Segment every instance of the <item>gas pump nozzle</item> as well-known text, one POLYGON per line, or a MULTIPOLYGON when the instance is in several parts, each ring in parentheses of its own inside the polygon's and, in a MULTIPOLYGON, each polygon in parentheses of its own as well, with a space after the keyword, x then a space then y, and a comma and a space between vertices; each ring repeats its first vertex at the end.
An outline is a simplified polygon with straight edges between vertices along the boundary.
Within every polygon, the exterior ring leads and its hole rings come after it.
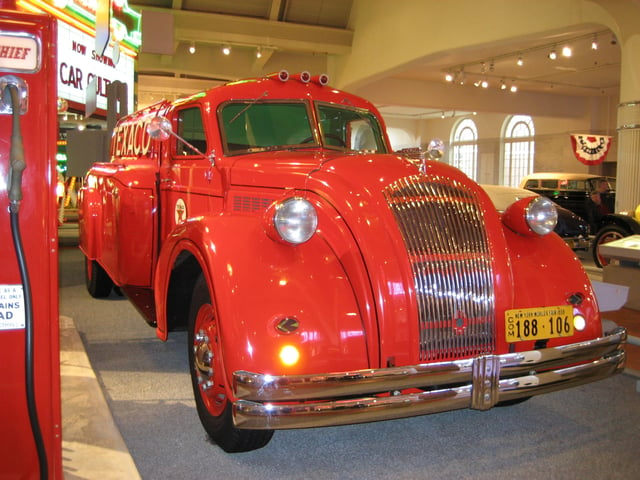
POLYGON ((5 76, 0 79, 1 97, 2 106, 0 113, 12 113, 12 129, 10 155, 9 187, 8 194, 10 212, 15 213, 19 212, 20 204, 22 197, 22 173, 26 167, 24 156, 24 151, 20 121, 20 115, 26 111, 27 88, 25 82, 18 77, 12 76, 5 76))

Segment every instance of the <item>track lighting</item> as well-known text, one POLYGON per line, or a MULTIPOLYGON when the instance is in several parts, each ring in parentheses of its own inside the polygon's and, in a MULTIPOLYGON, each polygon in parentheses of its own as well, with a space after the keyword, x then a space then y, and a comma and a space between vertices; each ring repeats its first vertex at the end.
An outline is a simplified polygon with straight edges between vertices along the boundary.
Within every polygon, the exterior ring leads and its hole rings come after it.
POLYGON ((558 40, 554 43, 549 43, 545 45, 539 45, 525 50, 521 49, 496 56, 448 67, 444 72, 445 82, 465 85, 465 75, 470 76, 469 84, 486 89, 494 86, 502 90, 507 90, 514 93, 518 91, 518 87, 515 82, 519 80, 517 74, 513 80, 505 81, 505 77, 500 78, 503 74, 511 75, 500 70, 507 64, 514 61, 519 68, 524 66, 524 55, 536 54, 546 55, 551 61, 558 60, 559 54, 564 58, 572 57, 574 47, 581 51, 585 49, 597 50, 599 48, 598 37, 607 39, 611 38, 611 44, 617 44, 617 38, 607 30, 589 33, 575 37, 558 40), (561 41, 560 47, 558 47, 557 41, 561 41))

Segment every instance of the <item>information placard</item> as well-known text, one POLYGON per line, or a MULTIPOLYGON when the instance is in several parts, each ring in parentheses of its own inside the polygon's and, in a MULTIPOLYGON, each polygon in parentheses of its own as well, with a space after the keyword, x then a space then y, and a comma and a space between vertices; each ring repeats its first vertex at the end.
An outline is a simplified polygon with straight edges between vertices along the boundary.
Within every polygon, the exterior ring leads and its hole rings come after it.
POLYGON ((0 285, 0 330, 13 330, 25 328, 25 312, 23 290, 22 285, 5 285, 0 285))

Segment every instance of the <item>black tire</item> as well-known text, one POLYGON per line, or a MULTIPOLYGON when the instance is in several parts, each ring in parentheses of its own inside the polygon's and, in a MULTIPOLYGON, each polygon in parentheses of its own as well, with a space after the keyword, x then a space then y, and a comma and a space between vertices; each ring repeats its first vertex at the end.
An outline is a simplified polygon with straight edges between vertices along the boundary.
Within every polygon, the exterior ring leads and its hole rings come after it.
POLYGON ((218 324, 205 278, 201 273, 193 290, 188 322, 188 353, 191 377, 198 415, 203 426, 208 435, 220 448, 229 453, 250 451, 264 447, 273 436, 273 430, 247 430, 235 428, 232 417, 232 406, 227 396, 227 387, 222 364, 218 324))
POLYGON ((602 257, 599 253, 599 246, 603 244, 629 236, 631 234, 625 229, 616 225, 608 225, 604 227, 597 233, 593 243, 593 260, 597 267, 602 268, 609 263, 607 257, 602 257))
POLYGON ((85 257, 85 279, 86 287, 90 295, 94 298, 104 298, 109 296, 114 286, 114 283, 104 269, 94 260, 90 260, 85 257))
POLYGON ((528 401, 531 397, 532 396, 528 396, 526 397, 522 397, 514 399, 498 402, 496 406, 501 407, 508 407, 512 406, 528 401))

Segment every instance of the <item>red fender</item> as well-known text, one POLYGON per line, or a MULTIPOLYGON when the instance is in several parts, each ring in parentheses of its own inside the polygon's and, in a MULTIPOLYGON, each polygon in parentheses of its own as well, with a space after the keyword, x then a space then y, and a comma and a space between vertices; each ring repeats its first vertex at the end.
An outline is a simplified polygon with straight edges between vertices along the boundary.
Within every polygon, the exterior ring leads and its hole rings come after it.
POLYGON ((255 217, 223 214, 218 216, 193 218, 178 226, 160 251, 154 283, 157 318, 157 334, 163 340, 167 338, 166 297, 172 267, 178 255, 186 250, 197 259, 210 286, 219 321, 226 368, 229 374, 237 369, 277 374, 292 374, 302 372, 321 372, 370 367, 362 318, 350 280, 339 260, 324 240, 317 235, 305 244, 293 246, 271 240, 264 232, 261 219, 255 217), (280 349, 286 345, 294 345, 301 354, 299 364, 285 368, 279 360, 280 349), (283 318, 294 318, 300 327, 292 333, 280 333, 275 325, 283 318))

